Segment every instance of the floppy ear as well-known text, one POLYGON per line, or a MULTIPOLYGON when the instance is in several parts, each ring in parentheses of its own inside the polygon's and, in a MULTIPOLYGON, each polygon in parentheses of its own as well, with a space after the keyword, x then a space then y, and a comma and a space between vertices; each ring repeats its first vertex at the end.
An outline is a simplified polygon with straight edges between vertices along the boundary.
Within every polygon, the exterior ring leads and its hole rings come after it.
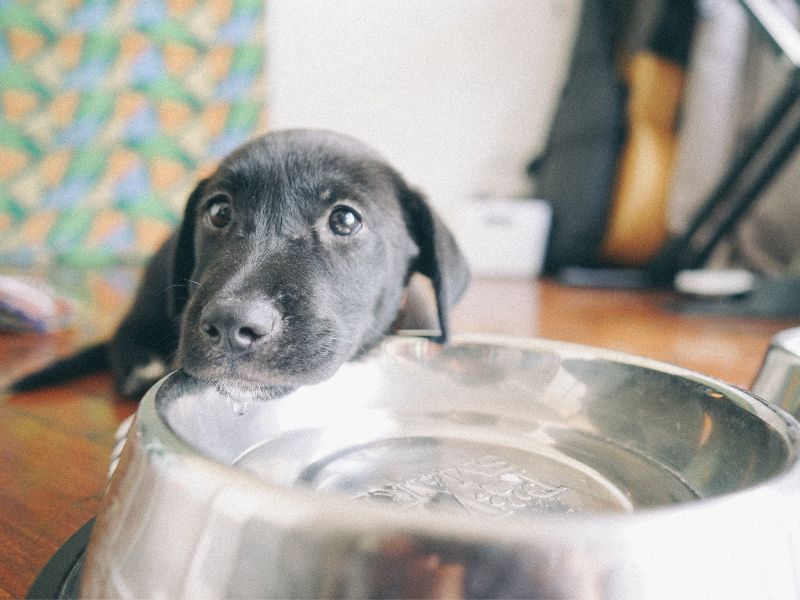
POLYGON ((454 238, 442 221, 429 206, 424 197, 416 191, 409 189, 401 179, 397 184, 399 198, 405 212, 407 227, 420 252, 411 269, 426 276, 431 280, 434 289, 441 334, 437 341, 446 343, 448 336, 448 317, 450 310, 466 290, 470 277, 468 265, 454 238))
POLYGON ((190 195, 185 208, 183 218, 173 243, 169 279, 170 283, 167 296, 167 303, 170 316, 174 318, 178 317, 184 308, 189 298, 189 281, 195 265, 194 238, 196 207, 204 191, 207 179, 202 179, 190 195))

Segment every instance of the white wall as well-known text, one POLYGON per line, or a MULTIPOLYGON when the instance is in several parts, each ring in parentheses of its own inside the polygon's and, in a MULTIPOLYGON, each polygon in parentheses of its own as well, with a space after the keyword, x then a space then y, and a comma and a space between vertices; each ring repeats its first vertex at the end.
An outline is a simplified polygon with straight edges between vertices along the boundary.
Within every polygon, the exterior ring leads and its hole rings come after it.
POLYGON ((426 191, 439 207, 467 196, 516 196, 529 194, 530 186, 523 167, 544 144, 571 53, 581 0, 268 0, 267 5, 268 75, 268 121, 271 129, 290 127, 322 127, 346 132, 373 145, 415 185, 426 191))

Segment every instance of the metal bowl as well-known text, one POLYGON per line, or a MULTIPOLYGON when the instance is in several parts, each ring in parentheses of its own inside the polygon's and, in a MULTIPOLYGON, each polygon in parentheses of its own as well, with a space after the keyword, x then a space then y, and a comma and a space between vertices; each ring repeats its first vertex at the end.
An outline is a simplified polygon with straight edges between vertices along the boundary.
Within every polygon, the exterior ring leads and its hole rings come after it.
POLYGON ((513 338, 463 337, 444 347, 419 338, 392 338, 358 362, 346 365, 332 379, 273 401, 250 403, 227 397, 179 372, 167 377, 145 395, 93 533, 80 590, 86 597, 664 597, 797 597, 800 593, 800 426, 790 415, 746 392, 699 374, 642 358, 558 342, 513 338))

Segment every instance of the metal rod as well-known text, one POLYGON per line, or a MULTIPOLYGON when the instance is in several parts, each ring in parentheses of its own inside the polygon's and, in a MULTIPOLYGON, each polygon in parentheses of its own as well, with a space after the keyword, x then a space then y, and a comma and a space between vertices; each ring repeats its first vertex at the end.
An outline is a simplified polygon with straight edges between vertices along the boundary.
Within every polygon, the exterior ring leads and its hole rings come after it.
POLYGON ((789 60, 796 69, 800 69, 800 33, 783 12, 778 7, 773 0, 739 0, 739 2, 749 14, 758 27, 764 32, 775 49, 789 60))
POLYGON ((775 175, 768 172, 777 161, 781 166, 794 149, 785 147, 794 136, 790 136, 781 147, 782 149, 758 175, 756 181, 732 208, 710 235, 709 241, 702 245, 699 251, 694 251, 692 242, 702 228, 708 226, 712 216, 724 206, 749 166, 780 126, 792 107, 800 101, 800 33, 779 9, 772 0, 738 0, 748 14, 776 51, 790 62, 792 67, 787 86, 774 102, 743 149, 739 152, 721 180, 694 216, 684 232, 666 244, 663 250, 655 256, 646 267, 652 280, 658 284, 670 284, 673 277, 682 268, 703 266, 718 242, 732 229, 736 222, 750 207, 755 201, 757 196, 775 175))
POLYGON ((793 106, 800 98, 795 80, 792 81, 777 99, 748 141, 746 146, 740 151, 725 175, 696 215, 683 237, 687 240, 698 231, 721 203, 730 193, 739 179, 744 173, 748 165, 763 148, 793 106))
POLYGON ((701 206, 692 218, 685 231, 668 243, 648 264, 647 269, 655 283, 671 285, 671 280, 677 272, 691 264, 697 266, 696 253, 692 251, 694 238, 703 227, 708 225, 710 219, 729 198, 732 192, 750 164, 763 149, 794 105, 800 101, 798 90, 798 80, 793 78, 783 92, 779 95, 746 144, 736 156, 733 162, 705 202, 701 206))
POLYGON ((772 180, 777 176, 788 160, 794 153, 800 143, 800 123, 799 121, 772 157, 764 167, 749 189, 747 189, 733 206, 728 214, 715 230, 712 236, 695 256, 689 267, 696 268, 704 264, 720 240, 730 232, 741 218, 751 209, 758 197, 772 180))

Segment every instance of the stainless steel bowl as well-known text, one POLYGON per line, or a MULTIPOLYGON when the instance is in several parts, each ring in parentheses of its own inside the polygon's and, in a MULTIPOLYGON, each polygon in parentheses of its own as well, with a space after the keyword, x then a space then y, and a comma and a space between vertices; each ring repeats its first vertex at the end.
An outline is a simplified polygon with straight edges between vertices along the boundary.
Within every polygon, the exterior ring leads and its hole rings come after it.
POLYGON ((361 361, 344 366, 332 379, 274 401, 244 404, 176 372, 145 395, 96 525, 83 572, 81 592, 87 597, 543 597, 619 598, 798 597, 800 593, 800 426, 789 414, 739 389, 700 374, 634 356, 551 341, 464 336, 444 348, 420 338, 391 338, 361 361))

